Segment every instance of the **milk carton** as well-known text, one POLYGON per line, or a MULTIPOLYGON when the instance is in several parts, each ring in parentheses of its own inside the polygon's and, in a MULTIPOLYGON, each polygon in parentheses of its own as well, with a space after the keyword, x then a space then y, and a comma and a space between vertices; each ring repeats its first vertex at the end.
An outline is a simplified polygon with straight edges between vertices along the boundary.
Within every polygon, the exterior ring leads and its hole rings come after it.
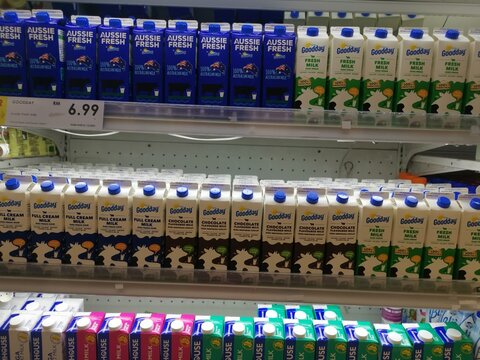
POLYGON ((293 245, 295 226, 295 213, 296 207, 293 187, 267 186, 265 189, 265 197, 263 219, 262 244, 262 270, 269 272, 280 272, 289 273, 291 270, 291 264, 293 253, 293 245))
POLYGON ((100 329, 106 313, 98 312, 81 312, 74 314, 73 318, 66 331, 66 335, 67 359, 71 360, 78 359, 97 359, 97 335, 100 329))
POLYGON ((37 323, 31 331, 31 348, 33 359, 45 360, 54 359, 65 359, 66 350, 65 333, 69 325, 72 318, 72 313, 66 312, 47 312, 42 315, 37 323))
POLYGON ((196 99, 196 79, 197 61, 196 57, 197 47, 197 31, 198 25, 197 21, 191 20, 187 21, 173 20, 169 20, 168 27, 165 32, 165 73, 164 90, 165 102, 170 103, 177 103, 194 104, 196 99))
POLYGON ((347 110, 358 109, 359 105, 360 85, 362 70, 364 39, 358 27, 331 27, 330 32, 329 63, 329 71, 328 69, 329 80, 327 93, 328 95, 328 110, 347 110))
POLYGON ((263 318, 254 318, 254 327, 255 331, 254 344, 255 351, 254 352, 254 359, 263 360, 271 359, 272 360, 284 360, 285 337, 283 324, 283 320, 273 318, 269 319, 263 318))
POLYGON ((456 322, 448 322, 446 323, 431 323, 430 325, 440 337, 444 344, 444 359, 450 359, 467 360, 473 358, 473 342, 466 334, 456 322))
POLYGON ((20 310, 29 311, 36 311, 45 312, 50 311, 50 310, 54 304, 56 298, 52 297, 29 297, 24 303, 20 310))
POLYGON ((357 227, 359 207, 357 199, 353 195, 353 191, 345 189, 338 191, 335 189, 330 189, 326 192, 329 205, 329 215, 327 233, 327 239, 325 257, 324 274, 347 275, 354 275, 354 270, 357 232, 358 226, 357 227))
POLYGON ((377 23, 376 27, 385 27, 392 28, 394 34, 397 34, 399 27, 401 23, 401 15, 399 14, 385 13, 379 13, 378 16, 377 23))
POLYGON ((392 200, 394 207, 394 220, 392 232, 391 247, 389 259, 389 277, 412 278, 418 278, 419 276, 422 258, 423 247, 425 240, 427 224, 429 217, 429 209, 421 194, 417 193, 410 193, 396 192, 392 200))
POLYGON ((411 360, 413 353, 413 347, 402 325, 400 324, 374 324, 375 331, 380 342, 381 350, 380 357, 385 360, 411 360))
POLYGON ((324 26, 328 28, 330 19, 330 14, 329 12, 317 11, 308 11, 307 14, 306 25, 313 26, 324 26))
POLYGON ((0 185, 0 257, 2 262, 27 263, 27 252, 30 234, 30 190, 35 185, 31 182, 31 178, 26 176, 21 176, 8 179, 4 178, 4 183, 0 185))
POLYGON ((98 340, 98 351, 100 359, 112 360, 116 359, 129 360, 129 336, 132 329, 135 316, 133 313, 107 313, 97 336, 98 340))
POLYGON ((297 189, 297 204, 295 228, 295 240, 293 260, 293 272, 306 273, 314 273, 321 274, 323 270, 323 263, 325 252, 325 248, 327 229, 329 207, 325 193, 325 189, 309 187, 301 187, 297 189))
POLYGON ((388 268, 388 259, 390 251, 390 243, 392 232, 392 227, 394 220, 394 209, 388 192, 380 192, 376 193, 368 192, 360 192, 360 204, 357 244, 356 275, 367 276, 386 277, 388 268))
POLYGON ((425 17, 426 16, 414 14, 402 14, 401 17, 401 26, 404 27, 422 27, 424 23, 425 17))
POLYGON ((3 346, 0 346, 0 358, 5 359, 15 359, 30 360, 35 358, 31 352, 30 342, 31 340, 31 333, 41 316, 41 312, 29 311, 30 312, 18 311, 10 314, 10 316, 4 321, 0 327, 0 342, 3 346))
POLYGON ((470 45, 467 37, 461 35, 460 31, 453 29, 437 29, 432 33, 435 40, 433 55, 432 78, 431 83, 429 109, 429 113, 448 114, 459 114, 462 110, 465 82, 468 64, 469 50, 470 45))
POLYGON ((218 184, 202 183, 199 205, 198 255, 197 268, 201 269, 216 270, 227 270, 229 248, 230 222, 230 209, 231 205, 230 184, 218 184))
POLYGON ((468 34, 470 41, 469 57, 464 98, 464 114, 480 115, 480 28, 478 29, 471 29, 468 34))
POLYGON ((293 90, 295 58, 295 43, 296 39, 293 24, 266 24, 265 27, 263 55, 262 104, 263 107, 285 108, 291 108, 293 103, 293 90))
POLYGON ((311 305, 285 305, 285 318, 288 319, 308 320, 312 320, 315 319, 314 313, 311 305))
POLYGON ((305 12, 295 11, 285 11, 284 16, 284 23, 291 24, 292 24, 296 27, 305 25, 306 21, 306 14, 305 12))
POLYGON ((36 184, 32 189, 30 194, 31 218, 31 230, 32 232, 30 261, 43 264, 61 264, 61 258, 62 248, 64 244, 64 196, 63 192, 66 186, 61 180, 52 178, 52 180, 46 180, 36 184))
POLYGON ((262 230, 263 208, 263 192, 261 186, 248 184, 244 185, 238 183, 233 186, 231 216, 230 255, 229 270, 255 272, 259 271, 262 230))
POLYGON ((455 271, 454 276, 456 279, 469 280, 480 280, 480 197, 476 195, 461 194, 458 198, 462 211, 462 217, 460 225, 459 235, 455 263, 455 271))
MULTIPOLYGON (((2 293, 0 297, 0 315, 5 311, 14 311, 19 310, 24 306, 26 302, 29 297, 21 297, 13 296, 13 293, 2 293)), ((2 317, 0 316, 0 323, 2 323, 2 317)))
POLYGON ((328 56, 328 36, 326 27, 300 26, 297 30, 297 45, 295 67, 295 107, 303 109, 323 109, 325 105, 328 56))
POLYGON ((398 35, 399 39, 399 54, 397 64, 395 95, 394 104, 394 111, 406 113, 426 113, 427 107, 430 84, 432 66, 434 41, 428 34, 428 29, 424 28, 400 28, 398 35))
POLYGON ((103 185, 98 193, 98 203, 97 207, 98 221, 98 240, 96 258, 96 264, 100 265, 120 267, 127 267, 129 262, 132 224, 132 196, 133 190, 129 181, 121 181, 104 180, 103 185))
POLYGON ((313 320, 312 323, 315 331, 316 347, 316 360, 323 360, 325 359, 338 360, 346 358, 347 342, 347 338, 341 321, 313 320))
POLYGON ((0 76, 2 79, 0 86, 0 95, 7 96, 28 96, 26 61, 27 57, 25 45, 26 32, 25 27, 25 20, 31 17, 30 11, 24 10, 17 10, 15 11, 4 11, 0 20, 0 36, 2 40, 0 44, 0 76))
POLYGON ((164 182, 152 181, 138 181, 138 186, 135 190, 132 202, 133 213, 132 218, 132 252, 131 265, 139 267, 149 267, 160 268, 165 243, 165 205, 166 185, 164 182))
POLYGON ((215 359, 221 359, 223 351, 222 345, 223 343, 224 317, 220 316, 196 316, 194 326, 192 337, 192 358, 200 360, 215 359))
POLYGON ((429 324, 423 323, 418 324, 414 323, 404 323, 403 325, 413 345, 414 351, 414 359, 419 360, 437 360, 444 359, 444 345, 441 339, 435 330, 429 324))
POLYGON ((377 24, 377 14, 373 13, 363 12, 361 13, 355 13, 353 14, 354 18, 352 25, 357 26, 359 27, 362 34, 366 35, 364 31, 365 28, 375 27, 377 24))
POLYGON ((257 310, 258 317, 265 318, 281 318, 281 319, 285 318, 286 314, 285 313, 285 305, 279 304, 259 304, 257 305, 258 311, 257 310))
POLYGON ((72 313, 83 312, 84 310, 84 299, 80 298, 60 298, 56 300, 55 301, 49 310, 49 311, 54 312, 65 312, 72 313))
POLYGON ((357 359, 368 360, 377 360, 379 352, 379 343, 372 325, 368 322, 348 321, 343 321, 343 325, 347 336, 347 357, 351 360, 357 359))
POLYGON ((430 209, 430 213, 427 225, 427 230, 424 247, 422 267, 422 278, 445 279, 451 279, 452 277, 461 219, 461 209, 458 203, 454 199, 454 194, 438 193, 429 192, 426 197, 426 202, 430 209))
POLYGON ((228 83, 230 71, 230 24, 226 23, 202 23, 199 35, 198 64, 198 99, 197 103, 203 105, 228 105, 228 83))
POLYGON ((243 360, 252 359, 254 352, 254 325, 253 318, 245 317, 235 317, 227 316, 225 319, 225 323, 223 347, 223 359, 228 360, 234 360, 232 359, 243 360))
POLYGON ((343 320, 343 315, 339 306, 337 305, 328 305, 318 304, 314 304, 313 303, 312 308, 314 312, 315 319, 320 320, 329 320, 327 321, 343 320))
POLYGON ((284 319, 285 341, 285 360, 303 359, 307 360, 311 360, 315 359, 315 332, 311 321, 292 319, 284 319))
POLYGON ((81 179, 77 183, 76 179, 72 179, 73 183, 69 185, 64 194, 65 206, 65 243, 63 257, 63 263, 68 264, 93 266, 95 264, 94 257, 94 253, 97 243, 97 195, 99 188, 99 180, 89 179, 81 179))
POLYGON ((72 16, 71 21, 65 27, 65 60, 66 64, 65 81, 65 95, 67 98, 86 99, 97 99, 97 29, 101 22, 101 18, 97 16, 72 16))
POLYGON ((393 99, 398 51, 398 40, 392 33, 392 29, 384 28, 365 28, 363 33, 366 38, 363 65, 361 95, 361 108, 363 111, 382 112, 391 112, 393 104, 393 99))
POLYGON ((330 17, 330 27, 351 26, 353 22, 353 13, 340 11, 342 12, 331 12, 330 17))
POLYGON ((180 315, 176 314, 168 314, 166 317, 164 326, 161 335, 161 358, 165 360, 177 359, 180 360, 187 360, 191 359, 191 338, 193 331, 195 316, 190 314, 184 314, 180 315))
POLYGON ((256 107, 260 106, 261 92, 261 81, 263 72, 262 67, 262 41, 263 37, 262 32, 263 29, 261 24, 250 24, 234 23, 232 27, 231 42, 231 49, 230 98, 229 105, 236 106, 243 106, 256 107))
POLYGON ((165 267, 193 269, 196 262, 196 257, 198 226, 198 183, 184 183, 172 182, 168 191, 166 201, 166 228, 165 251, 165 267))
POLYGON ((130 81, 131 76, 130 72, 131 68, 131 28, 133 25, 133 20, 128 18, 111 18, 105 17, 102 25, 98 27, 98 62, 99 66, 98 81, 99 82, 98 95, 99 99, 105 100, 129 101, 131 96, 130 81))
POLYGON ((148 359, 159 359, 161 352, 161 331, 163 330, 165 319, 165 314, 151 313, 153 314, 136 314, 132 330, 129 337, 130 343, 130 355, 131 359, 145 360, 148 359))
POLYGON ((55 97, 59 98, 63 97, 64 67, 65 63, 64 52, 64 31, 62 23, 63 18, 63 14, 61 10, 33 10, 33 18, 26 20, 26 47, 28 56, 29 72, 29 95, 35 97, 55 97))

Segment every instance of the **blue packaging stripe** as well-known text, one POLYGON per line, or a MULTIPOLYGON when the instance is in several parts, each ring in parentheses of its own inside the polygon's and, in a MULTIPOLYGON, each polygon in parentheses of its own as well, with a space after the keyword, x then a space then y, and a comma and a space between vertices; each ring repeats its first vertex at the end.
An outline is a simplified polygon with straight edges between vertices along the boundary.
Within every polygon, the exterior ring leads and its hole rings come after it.
POLYGON ((392 353, 393 347, 388 340, 388 334, 389 330, 385 329, 377 329, 377 331, 378 337, 382 346, 382 351, 381 356, 382 356, 381 360, 392 360, 392 353))
POLYGON ((97 335, 98 345, 98 352, 97 356, 99 360, 108 360, 110 359, 109 348, 109 334, 108 330, 105 330, 105 326, 108 326, 108 322, 105 318, 104 325, 104 326, 97 335))
POLYGON ((443 327, 438 327, 434 329, 444 343, 444 360, 451 360, 453 356, 454 346, 454 341, 449 338, 446 333, 447 329, 443 327))
MULTIPOLYGON (((76 327, 73 329, 67 330, 66 335, 66 359, 69 360, 77 360, 77 332, 76 327)), ((76 321, 75 319, 75 323, 76 325, 76 321)))
POLYGON ((324 330, 327 325, 319 324, 315 324, 314 327, 315 336, 316 340, 316 360, 325 360, 327 355, 328 347, 328 340, 324 334, 324 330))
POLYGON ((255 336, 254 341, 255 345, 254 346, 254 359, 257 360, 262 360, 266 358, 265 353, 265 337, 263 333, 263 329, 265 322, 256 322, 254 325, 254 332, 255 336))
POLYGON ((193 329, 192 340, 192 356, 193 360, 201 360, 203 355, 203 336, 201 328, 203 323, 206 321, 204 320, 195 320, 193 329))
POLYGON ((32 330, 31 335, 30 351, 33 360, 43 360, 42 345, 42 339, 41 322, 44 317, 42 317, 39 323, 40 324, 37 324, 36 328, 32 330))
MULTIPOLYGON (((132 331, 129 337, 130 347, 130 360, 138 360, 142 359, 141 346, 141 333, 139 327, 139 323, 141 322, 138 322, 132 331)), ((140 321, 142 320, 144 319, 140 319, 140 321)))
POLYGON ((235 349, 234 348, 234 335, 232 329, 233 325, 236 321, 226 321, 224 327, 225 331, 224 332, 224 348, 223 346, 224 359, 222 360, 234 360, 235 349))

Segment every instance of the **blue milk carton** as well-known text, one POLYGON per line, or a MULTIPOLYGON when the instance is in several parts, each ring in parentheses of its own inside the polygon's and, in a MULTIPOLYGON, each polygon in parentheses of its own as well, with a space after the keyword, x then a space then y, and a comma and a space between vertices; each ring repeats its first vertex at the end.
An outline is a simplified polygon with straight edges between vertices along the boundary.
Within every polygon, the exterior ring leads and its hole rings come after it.
POLYGON ((163 54, 164 52, 163 41, 166 24, 165 20, 151 20, 137 19, 136 26, 133 30, 132 57, 133 65, 133 95, 134 101, 141 102, 163 102, 163 83, 164 77, 163 54))
POLYGON ((164 91, 166 104, 167 103, 195 104, 196 94, 196 70, 197 34, 198 22, 193 20, 169 20, 167 29, 165 32, 165 87, 164 91))
POLYGON ((13 11, 3 11, 0 21, 0 95, 11 96, 28 96, 27 79, 26 57, 25 38, 26 34, 25 29, 25 20, 31 17, 31 12, 27 10, 17 10, 13 11))
POLYGON ((126 101, 130 100, 131 58, 130 50, 131 40, 131 27, 133 27, 133 20, 128 18, 104 18, 103 24, 98 28, 98 60, 99 66, 98 81, 99 85, 98 92, 98 98, 102 100, 111 100, 126 101))
POLYGON ((262 63, 262 39, 263 37, 261 24, 252 24, 234 23, 232 28, 231 41, 230 101, 230 105, 235 106, 241 106, 256 107, 260 106, 261 85, 262 63))
POLYGON ((26 21, 26 30, 27 34, 26 43, 29 67, 29 95, 35 97, 55 97, 59 98, 63 97, 64 67, 65 63, 64 54, 64 22, 62 10, 33 10, 33 18, 26 21))
POLYGON ((294 25, 290 24, 266 24, 265 29, 263 59, 264 67, 263 65, 262 107, 291 108, 293 101, 294 79, 295 51, 295 38, 294 25))
POLYGON ((228 105, 228 91, 230 44, 230 25, 227 23, 202 23, 199 35, 198 62, 198 104, 207 105, 228 105))
POLYGON ((66 98, 79 99, 97 99, 97 29, 101 22, 101 18, 97 16, 72 16, 70 22, 65 27, 65 59, 66 63, 65 82, 65 94, 66 98))

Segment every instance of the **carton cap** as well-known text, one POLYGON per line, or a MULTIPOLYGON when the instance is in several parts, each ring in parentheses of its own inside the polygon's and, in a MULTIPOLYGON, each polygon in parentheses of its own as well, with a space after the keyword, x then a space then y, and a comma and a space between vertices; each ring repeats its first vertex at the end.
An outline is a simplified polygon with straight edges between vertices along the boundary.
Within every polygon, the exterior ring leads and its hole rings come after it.
POLYGON ((111 195, 116 195, 120 193, 121 191, 121 186, 119 184, 115 183, 108 185, 108 193, 111 195))
POLYGON ((322 16, 323 12, 321 11, 315 11, 314 14, 316 16, 322 16))
POLYGON ((172 332, 180 332, 184 330, 184 324, 182 320, 178 319, 177 319, 173 321, 172 320, 171 327, 172 332))
POLYGON ((247 188, 242 190, 242 194, 241 195, 242 199, 246 200, 250 200, 253 199, 253 193, 254 193, 252 189, 249 189, 247 188))
POLYGON ((302 320, 306 320, 307 318, 307 314, 303 311, 296 311, 294 317, 295 319, 302 320))
POLYGON ((23 323, 25 319, 23 315, 19 315, 12 318, 11 318, 9 323, 10 327, 14 327, 14 328, 18 327, 23 324, 23 323))
POLYGON ((424 34, 424 31, 421 29, 412 29, 410 33, 410 37, 416 39, 422 39, 424 34))
POLYGON ((402 340, 402 335, 396 332, 389 332, 387 336, 388 341, 392 344, 401 344, 402 340))
POLYGON ((418 203, 418 199, 414 196, 407 196, 404 201, 405 205, 409 207, 413 208, 417 207, 418 203))
POLYGON ((299 18, 299 11, 292 11, 290 12, 290 16, 292 19, 296 19, 299 18))
POLYGON ((84 330, 89 328, 91 324, 91 321, 89 317, 83 317, 79 319, 78 319, 76 324, 78 329, 80 330, 84 330))
POLYGON ((37 22, 42 23, 46 23, 50 22, 50 14, 49 16, 48 12, 43 11, 36 13, 36 18, 37 22))
POLYGON ((275 333, 275 327, 274 325, 270 323, 265 323, 262 330, 264 336, 273 336, 275 333))
POLYGON ((346 193, 342 192, 338 192, 336 196, 336 201, 339 203, 344 204, 348 203, 349 197, 346 193))
POLYGON ((280 36, 285 34, 286 32, 286 27, 283 25, 275 25, 274 30, 274 34, 280 36))
POLYGON ((38 301, 34 301, 26 305, 25 310, 30 311, 37 311, 40 307, 40 303, 38 301))
POLYGON ((41 324, 44 329, 49 329, 53 328, 56 324, 56 321, 54 317, 53 316, 49 316, 43 320, 41 324))
MULTIPOLYGON (((348 28, 348 27, 346 28, 342 28, 341 32, 341 36, 346 37, 353 37, 354 33, 354 30, 352 28, 348 28)), ((340 13, 339 14, 340 16, 340 13)))
POLYGON ((120 19, 109 19, 109 26, 113 28, 120 28, 122 27, 122 23, 120 19))
POLYGON ((306 201, 310 204, 317 204, 319 199, 319 197, 317 193, 312 191, 313 192, 308 192, 306 196, 306 201))
POLYGON ((177 21, 175 25, 175 29, 179 31, 186 31, 188 30, 188 26, 187 22, 181 21, 177 21))
POLYGON ((421 330, 419 331, 418 332, 418 336, 421 341, 428 343, 433 342, 433 336, 429 331, 425 330, 421 330))
POLYGON ((338 12, 337 15, 339 18, 345 18, 347 14, 346 12, 338 12))
POLYGON ((438 206, 444 209, 446 209, 450 207, 451 203, 450 199, 448 197, 444 196, 440 196, 439 198, 438 196, 437 202, 436 202, 438 206))
POLYGON ((188 196, 188 187, 182 186, 178 187, 177 186, 176 193, 177 197, 183 198, 188 196))
POLYGON ((155 30, 155 22, 151 21, 145 21, 143 24, 143 29, 146 30, 155 30))
POLYGON ((408 18, 412 19, 416 18, 417 15, 415 14, 407 14, 408 18))
POLYGON ((241 32, 245 34, 249 34, 253 33, 254 28, 253 25, 247 24, 243 24, 241 28, 241 32))
POLYGON ((306 335, 306 330, 304 326, 300 325, 295 325, 293 328, 293 335, 297 338, 304 338, 306 335))
POLYGON ((278 314, 275 310, 271 310, 271 309, 266 311, 265 316, 267 318, 278 318, 278 314))
POLYGON ((140 330, 143 331, 149 331, 153 329, 154 325, 153 321, 149 318, 145 318, 147 319, 143 319, 140 323, 140 330))
POLYGON ((233 334, 239 336, 244 334, 245 330, 245 326, 243 323, 239 322, 235 322, 232 327, 233 334))
POLYGON ((470 205, 473 209, 478 210, 480 210, 480 198, 474 198, 470 200, 470 205))
POLYGON ((108 323, 108 329, 111 331, 116 331, 121 329, 122 325, 122 321, 120 318, 114 317, 116 318, 112 318, 108 323))
POLYGON ((64 302, 57 304, 54 309, 55 312, 64 312, 68 311, 68 304, 64 302))
POLYGON ((286 196, 285 192, 281 191, 276 191, 274 194, 274 201, 278 203, 282 203, 286 201, 286 196))
POLYGON ((448 328, 450 329, 447 329, 446 334, 448 337, 449 338, 454 341, 458 341, 462 339, 462 335, 461 332, 456 329, 452 328, 448 328))
POLYGON ((337 316, 335 312, 331 311, 330 312, 329 310, 324 312, 324 320, 337 320, 337 316))
POLYGON ((156 193, 156 189, 154 185, 145 185, 143 189, 143 194, 146 196, 152 196, 156 193))
POLYGON ((89 25, 89 23, 88 18, 84 17, 77 17, 76 20, 76 25, 80 27, 88 27, 89 25))
POLYGON ((209 192, 209 197, 213 199, 217 199, 221 197, 221 189, 216 187, 212 188, 211 188, 209 192))
POLYGON ((212 33, 218 33, 221 31, 221 27, 220 24, 216 24, 216 23, 214 24, 209 24, 209 32, 212 33))
POLYGON ((214 330, 214 326, 213 322, 209 321, 205 321, 207 322, 203 322, 201 326, 201 330, 203 334, 212 334, 214 330))
POLYGON ((0 303, 5 303, 10 302, 13 298, 13 293, 9 292, 4 292, 0 293, 0 303))
POLYGON ((368 337, 368 332, 365 328, 361 327, 357 327, 354 331, 354 335, 357 339, 362 340, 366 340, 368 337))
POLYGON ((309 36, 313 37, 318 36, 319 32, 319 29, 316 27, 308 27, 306 32, 307 36, 309 36))
MULTIPOLYGON (((88 184, 85 182, 77 182, 79 183, 75 184, 75 189, 76 193, 84 193, 88 191, 88 184)), ((78 21, 78 18, 77 19, 78 21)))
POLYGON ((332 326, 326 326, 324 330, 324 335, 329 339, 335 339, 337 336, 338 332, 336 328, 332 326))
POLYGON ((458 30, 454 29, 448 29, 445 34, 445 37, 449 39, 455 40, 459 38, 460 34, 460 32, 458 30))
POLYGON ((18 22, 18 16, 16 12, 12 11, 8 11, 6 12, 5 12, 3 16, 4 16, 4 20, 7 22, 12 23, 18 22))
POLYGON ((44 192, 48 192, 52 191, 55 187, 55 185, 53 181, 49 180, 45 181, 44 180, 41 184, 41 190, 44 192))
POLYGON ((364 12, 360 14, 364 17, 369 17, 370 15, 370 13, 364 12))
POLYGON ((384 39, 387 38, 388 34, 388 31, 385 29, 376 29, 375 32, 374 36, 378 38, 384 39))
POLYGON ((20 185, 20 183, 17 178, 10 178, 5 182, 5 186, 7 190, 13 190, 17 189, 20 185))
POLYGON ((384 200, 383 197, 375 195, 372 195, 370 201, 371 205, 379 207, 382 206, 384 200))

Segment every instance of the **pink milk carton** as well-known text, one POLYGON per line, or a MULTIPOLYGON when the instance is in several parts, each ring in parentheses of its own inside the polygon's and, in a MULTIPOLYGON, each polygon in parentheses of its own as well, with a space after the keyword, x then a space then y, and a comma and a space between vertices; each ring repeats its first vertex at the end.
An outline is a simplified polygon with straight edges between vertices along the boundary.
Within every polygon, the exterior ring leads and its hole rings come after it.
POLYGON ((66 332, 66 360, 97 359, 97 335, 103 322, 105 315, 103 312, 77 312, 74 315, 66 332))
POLYGON ((115 360, 120 359, 125 360, 129 360, 129 338, 135 318, 135 313, 107 313, 104 320, 97 337, 98 343, 98 350, 97 359, 102 360, 115 360))
POLYGON ((165 320, 165 324, 161 336, 161 360, 190 360, 191 354, 191 338, 193 331, 193 326, 195 318, 195 315, 191 314, 168 314, 165 320))
POLYGON ((130 336, 130 354, 131 360, 141 360, 160 359, 161 348, 160 343, 161 334, 164 327, 165 319, 165 314, 152 313, 150 314, 138 314, 136 315, 130 336))

